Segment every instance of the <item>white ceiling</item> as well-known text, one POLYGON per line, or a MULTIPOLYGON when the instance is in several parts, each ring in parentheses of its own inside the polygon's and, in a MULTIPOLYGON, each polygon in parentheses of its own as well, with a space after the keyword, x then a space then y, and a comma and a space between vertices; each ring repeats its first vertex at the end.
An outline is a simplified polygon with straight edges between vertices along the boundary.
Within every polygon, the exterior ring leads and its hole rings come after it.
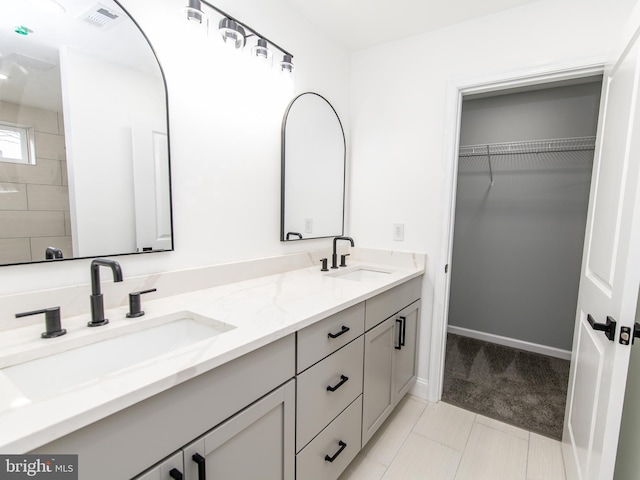
POLYGON ((321 1, 299 0, 283 0, 290 5, 340 44, 350 50, 356 50, 411 36, 540 0, 325 0, 321 1))

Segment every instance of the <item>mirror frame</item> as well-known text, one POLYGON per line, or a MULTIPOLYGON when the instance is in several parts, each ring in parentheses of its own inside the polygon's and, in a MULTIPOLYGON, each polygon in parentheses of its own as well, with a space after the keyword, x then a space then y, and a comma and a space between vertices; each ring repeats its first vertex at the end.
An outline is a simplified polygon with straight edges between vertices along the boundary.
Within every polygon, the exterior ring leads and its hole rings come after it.
POLYGON ((128 18, 138 30, 148 45, 157 63, 164 88, 165 104, 165 117, 167 132, 167 154, 168 176, 169 214, 171 237, 171 248, 168 249, 120 253, 106 253, 95 256, 71 257, 40 260, 35 260, 28 262, 21 262, 0 264, 0 267, 6 267, 22 265, 57 263, 61 261, 76 260, 83 260, 101 257, 111 257, 157 253, 175 251, 175 237, 173 217, 173 202, 171 160, 171 141, 169 115, 169 104, 168 91, 165 73, 161 63, 155 50, 147 35, 135 19, 121 3, 119 0, 110 0, 114 3, 126 14, 128 18))
POLYGON ((331 238, 344 235, 345 227, 345 213, 346 207, 345 203, 346 197, 346 139, 343 126, 339 116, 331 103, 323 96, 315 92, 308 91, 298 95, 289 103, 284 114, 281 130, 281 204, 280 227, 280 241, 285 242, 326 238, 331 238), (292 107, 297 100, 304 95, 314 95, 325 101, 334 113, 338 122, 342 134, 343 148, 343 157, 342 161, 343 165, 342 190, 342 209, 341 232, 331 235, 310 237, 306 238, 295 238, 289 239, 285 238, 285 200, 286 160, 285 150, 286 152, 286 126, 289 114, 292 107))

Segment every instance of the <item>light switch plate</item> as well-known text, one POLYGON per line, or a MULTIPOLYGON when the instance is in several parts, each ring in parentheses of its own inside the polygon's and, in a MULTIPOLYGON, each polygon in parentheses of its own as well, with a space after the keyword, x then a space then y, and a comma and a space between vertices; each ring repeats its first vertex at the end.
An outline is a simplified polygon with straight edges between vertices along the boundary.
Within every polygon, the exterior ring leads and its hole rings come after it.
POLYGON ((400 223, 396 223, 398 224, 393 224, 393 240, 396 241, 404 241, 404 224, 400 223))

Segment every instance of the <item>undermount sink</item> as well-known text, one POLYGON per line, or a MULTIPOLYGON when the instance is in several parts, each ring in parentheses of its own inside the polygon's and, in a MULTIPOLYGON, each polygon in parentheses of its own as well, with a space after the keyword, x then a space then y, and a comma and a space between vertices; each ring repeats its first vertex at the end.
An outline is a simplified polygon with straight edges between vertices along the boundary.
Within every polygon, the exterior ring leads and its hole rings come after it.
POLYGON ((373 280, 378 279, 387 275, 391 273, 391 272, 379 270, 375 270, 366 268, 358 268, 358 269, 342 272, 338 272, 331 275, 337 278, 346 280, 355 281, 362 281, 373 280))
POLYGON ((98 382, 110 374, 132 367, 170 352, 222 334, 236 327, 189 312, 183 310, 158 320, 165 323, 131 333, 125 333, 118 336, 5 368, 0 371, 0 382, 4 385, 8 384, 20 393, 11 406, 17 406, 98 382))

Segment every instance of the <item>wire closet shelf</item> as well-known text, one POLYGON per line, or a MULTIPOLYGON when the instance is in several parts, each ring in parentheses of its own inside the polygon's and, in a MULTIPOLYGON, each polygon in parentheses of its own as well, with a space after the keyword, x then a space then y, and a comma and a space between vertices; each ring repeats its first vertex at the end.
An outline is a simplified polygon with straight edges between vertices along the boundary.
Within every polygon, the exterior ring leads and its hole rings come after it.
POLYGON ((596 136, 591 136, 587 137, 578 137, 555 139, 514 142, 477 145, 468 145, 459 147, 459 157, 487 156, 488 160, 490 179, 490 186, 494 186, 493 167, 491 161, 492 156, 504 155, 533 154, 574 151, 591 151, 595 150, 596 136))
POLYGON ((462 157, 494 155, 503 155, 556 152, 573 151, 586 151, 595 149, 595 136, 579 137, 516 142, 459 146, 459 156, 462 157))

